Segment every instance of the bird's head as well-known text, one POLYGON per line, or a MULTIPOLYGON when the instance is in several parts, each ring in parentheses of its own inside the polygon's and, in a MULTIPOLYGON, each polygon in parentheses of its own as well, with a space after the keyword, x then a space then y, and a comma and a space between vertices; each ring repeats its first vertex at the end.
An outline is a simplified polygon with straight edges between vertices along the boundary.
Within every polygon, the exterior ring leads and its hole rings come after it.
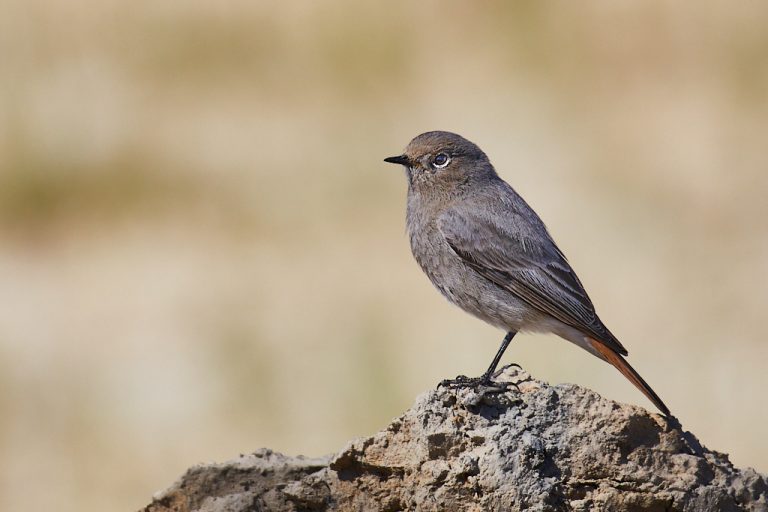
POLYGON ((408 145, 402 155, 386 158, 385 162, 404 165, 411 188, 422 189, 426 188, 446 190, 477 180, 495 176, 495 172, 486 155, 477 145, 454 133, 441 131, 430 131, 417 136, 408 145))

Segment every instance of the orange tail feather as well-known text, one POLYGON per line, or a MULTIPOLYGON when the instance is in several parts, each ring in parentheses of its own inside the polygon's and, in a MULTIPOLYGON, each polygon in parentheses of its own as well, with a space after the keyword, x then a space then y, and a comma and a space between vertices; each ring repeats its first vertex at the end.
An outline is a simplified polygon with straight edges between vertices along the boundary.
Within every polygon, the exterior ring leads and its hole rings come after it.
POLYGON ((660 398, 644 380, 626 361, 623 357, 599 341, 592 338, 587 338, 593 348, 603 356, 605 360, 614 366, 662 412, 666 416, 670 416, 670 411, 660 398))

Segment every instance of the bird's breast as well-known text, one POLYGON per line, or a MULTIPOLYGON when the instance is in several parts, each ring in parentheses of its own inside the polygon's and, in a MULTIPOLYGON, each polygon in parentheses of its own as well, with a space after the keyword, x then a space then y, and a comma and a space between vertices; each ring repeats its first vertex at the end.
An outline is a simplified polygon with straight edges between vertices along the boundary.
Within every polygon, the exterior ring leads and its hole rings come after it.
POLYGON ((472 315, 500 328, 520 330, 525 328, 532 320, 533 311, 512 294, 483 277, 463 261, 452 249, 437 226, 436 218, 417 214, 409 209, 407 220, 407 229, 412 253, 416 261, 432 283, 446 299, 472 315))

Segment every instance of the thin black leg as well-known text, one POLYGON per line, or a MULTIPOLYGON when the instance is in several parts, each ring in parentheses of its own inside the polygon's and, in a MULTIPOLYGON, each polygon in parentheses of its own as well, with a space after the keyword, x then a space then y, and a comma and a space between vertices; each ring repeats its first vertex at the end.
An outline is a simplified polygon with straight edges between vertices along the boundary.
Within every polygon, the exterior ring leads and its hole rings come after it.
POLYGON ((442 381, 440 385, 456 387, 469 387, 483 384, 487 385, 492 383, 492 377, 505 351, 516 334, 516 331, 509 331, 505 336, 500 347, 487 371, 480 377, 471 378, 461 375, 454 379, 447 379, 442 381))
POLYGON ((497 367, 505 351, 516 334, 516 331, 509 331, 505 336, 500 347, 495 356, 491 364, 487 370, 481 378, 485 382, 490 382, 491 378, 497 367))

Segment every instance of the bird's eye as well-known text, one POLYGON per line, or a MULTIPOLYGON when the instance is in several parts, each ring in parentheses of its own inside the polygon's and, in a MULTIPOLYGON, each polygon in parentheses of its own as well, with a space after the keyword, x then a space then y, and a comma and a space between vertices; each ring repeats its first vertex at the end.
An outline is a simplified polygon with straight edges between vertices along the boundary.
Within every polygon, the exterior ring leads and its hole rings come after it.
POLYGON ((437 168, 443 168, 449 163, 450 159, 448 155, 444 153, 439 153, 434 157, 433 162, 433 166, 437 168))

